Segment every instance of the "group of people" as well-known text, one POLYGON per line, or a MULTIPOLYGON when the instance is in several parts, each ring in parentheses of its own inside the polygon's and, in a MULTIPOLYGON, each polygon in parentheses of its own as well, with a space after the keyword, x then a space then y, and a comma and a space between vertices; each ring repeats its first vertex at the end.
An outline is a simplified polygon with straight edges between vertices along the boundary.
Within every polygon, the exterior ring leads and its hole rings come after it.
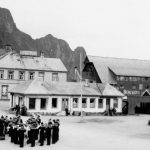
POLYGON ((55 144, 59 139, 59 128, 60 124, 59 119, 53 120, 49 119, 47 123, 43 123, 41 120, 40 116, 39 115, 35 117, 33 116, 31 116, 25 123, 21 118, 21 116, 17 116, 12 118, 8 118, 8 116, 1 116, 0 121, 0 140, 5 140, 5 135, 8 134, 10 138, 10 141, 15 144, 19 144, 21 146, 19 147, 24 147, 24 143, 31 144, 31 147, 33 147, 37 144, 34 143, 39 143, 39 145, 43 147, 45 140, 47 145, 55 144))

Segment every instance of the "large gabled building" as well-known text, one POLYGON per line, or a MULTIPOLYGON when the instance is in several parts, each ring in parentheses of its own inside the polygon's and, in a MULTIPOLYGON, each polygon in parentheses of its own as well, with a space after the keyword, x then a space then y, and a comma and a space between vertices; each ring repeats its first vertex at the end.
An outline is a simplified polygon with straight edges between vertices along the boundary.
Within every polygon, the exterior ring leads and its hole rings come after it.
POLYGON ((141 113, 145 113, 150 112, 150 107, 149 93, 146 91, 149 91, 150 85, 150 61, 148 60, 127 59, 121 58, 98 57, 96 57, 98 56, 87 56, 84 62, 85 65, 83 71, 83 79, 87 79, 91 82, 104 83, 108 83, 114 86, 126 95, 128 99, 129 107, 129 113, 132 114, 136 111, 134 110, 136 106, 140 107, 141 113), (148 97, 143 97, 146 96, 148 97))
POLYGON ((0 99, 4 99, 5 100, 10 99, 10 96, 8 92, 9 90, 10 89, 21 83, 25 81, 32 80, 34 80, 36 78, 41 78, 41 80, 46 81, 57 81, 66 82, 67 80, 67 69, 59 58, 46 58, 41 52, 41 56, 38 57, 36 51, 21 51, 20 55, 15 52, 11 51, 1 56, 0 57, 0 99))

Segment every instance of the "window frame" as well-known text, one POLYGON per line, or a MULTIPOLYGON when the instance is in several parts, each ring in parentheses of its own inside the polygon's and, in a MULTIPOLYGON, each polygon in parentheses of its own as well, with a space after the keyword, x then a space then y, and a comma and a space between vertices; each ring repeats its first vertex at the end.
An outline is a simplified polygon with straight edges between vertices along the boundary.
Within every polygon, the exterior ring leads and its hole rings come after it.
POLYGON ((42 110, 46 110, 47 108, 47 98, 41 98, 40 105, 40 109, 42 110), (42 107, 42 99, 45 100, 45 107, 42 107))
POLYGON ((23 71, 19 71, 19 76, 19 80, 25 80, 25 71, 23 71), (20 72, 21 73, 22 72, 23 74, 23 79, 20 78, 21 76, 20 72))
POLYGON ((89 103, 90 101, 90 108, 95 108, 96 106, 96 98, 90 98, 89 103), (91 100, 94 100, 93 104, 92 102, 91 104, 91 100), (93 105, 93 106, 92 107, 92 105, 93 105))
POLYGON ((100 98, 98 99, 98 108, 101 109, 103 108, 103 102, 104 102, 104 99, 103 98, 100 98), (102 101, 101 105, 100 105, 100 100, 102 101), (100 107, 101 106, 101 107, 100 107))
POLYGON ((4 70, 0 70, 0 79, 4 79, 4 70))
POLYGON ((72 100, 72 108, 78 108, 79 106, 79 98, 75 98, 75 96, 72 100), (77 103, 75 105, 74 100, 77 100, 77 103))
POLYGON ((8 70, 8 77, 6 77, 10 80, 13 80, 14 78, 14 71, 12 70, 8 70), (11 73, 13 74, 10 74, 11 73))
POLYGON ((82 98, 82 107, 83 108, 87 108, 87 98, 82 98), (85 106, 86 107, 83 107, 84 106, 83 103, 84 105, 83 100, 84 100, 86 101, 85 106))
POLYGON ((57 72, 52 72, 52 81, 59 81, 59 73, 57 72))
POLYGON ((34 80, 35 76, 35 72, 31 71, 29 73, 29 80, 34 80), (33 73, 33 76, 31 76, 31 73, 33 73), (31 77, 32 77, 32 78, 31 79, 31 77))
POLYGON ((44 82, 44 79, 45 73, 41 71, 38 72, 38 77, 43 79, 44 82), (42 75, 42 76, 41 77, 41 75, 42 75))
POLYGON ((35 110, 36 108, 36 98, 30 97, 29 100, 29 110, 35 110), (31 99, 34 99, 34 108, 30 108, 30 103, 31 99))
POLYGON ((52 100, 51 104, 51 108, 56 109, 58 108, 58 98, 53 97, 52 100), (54 98, 56 101, 56 107, 54 107, 53 102, 54 98))

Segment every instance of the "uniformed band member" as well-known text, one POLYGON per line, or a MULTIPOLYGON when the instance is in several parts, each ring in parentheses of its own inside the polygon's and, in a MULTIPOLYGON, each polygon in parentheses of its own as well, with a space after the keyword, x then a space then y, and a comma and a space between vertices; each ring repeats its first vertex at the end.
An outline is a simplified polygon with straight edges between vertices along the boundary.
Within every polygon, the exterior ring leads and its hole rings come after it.
POLYGON ((46 129, 46 133, 45 133, 47 141, 47 145, 50 145, 51 144, 51 140, 52 130, 52 122, 48 122, 47 128, 46 129))
POLYGON ((24 147, 25 140, 27 144, 31 144, 31 147, 34 147, 36 144, 37 142, 36 141, 37 139, 40 144, 40 146, 43 146, 44 144, 45 139, 47 144, 48 145, 55 144, 59 139, 59 125, 60 127, 59 119, 51 121, 53 120, 49 119, 47 124, 44 124, 41 120, 40 116, 37 116, 36 120, 35 117, 31 116, 26 122, 24 125, 23 121, 20 116, 18 116, 8 119, 8 117, 1 116, 0 121, 0 139, 5 139, 5 134, 7 134, 10 136, 10 140, 12 143, 20 145, 20 147, 24 147))

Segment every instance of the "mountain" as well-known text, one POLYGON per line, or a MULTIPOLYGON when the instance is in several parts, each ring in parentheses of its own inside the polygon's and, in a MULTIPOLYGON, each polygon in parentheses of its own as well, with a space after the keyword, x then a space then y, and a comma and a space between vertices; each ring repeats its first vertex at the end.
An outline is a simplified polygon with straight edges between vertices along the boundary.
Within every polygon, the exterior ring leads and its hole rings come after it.
POLYGON ((74 51, 72 50, 67 42, 61 39, 59 39, 50 34, 47 35, 38 39, 34 39, 29 35, 23 32, 18 29, 9 10, 4 8, 0 8, 0 54, 6 52, 5 50, 4 52, 5 45, 11 45, 14 50, 19 53, 21 49, 22 50, 28 50, 37 51, 39 55, 41 51, 44 52, 45 56, 47 57, 60 58, 68 70, 68 79, 70 82, 73 78, 74 74, 74 68, 76 65, 79 69, 79 63, 80 53, 82 53, 82 59, 83 61, 86 56, 86 53, 84 48, 82 47, 77 47, 74 51))

